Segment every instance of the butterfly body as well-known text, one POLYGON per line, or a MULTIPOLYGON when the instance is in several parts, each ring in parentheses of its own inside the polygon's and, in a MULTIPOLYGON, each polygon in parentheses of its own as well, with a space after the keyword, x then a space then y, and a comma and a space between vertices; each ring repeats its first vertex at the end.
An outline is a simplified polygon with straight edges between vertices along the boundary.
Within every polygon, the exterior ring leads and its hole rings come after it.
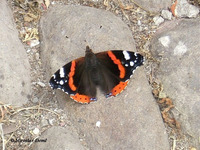
POLYGON ((102 90, 106 97, 115 96, 123 91, 126 86, 127 86, 128 82, 134 71, 137 67, 143 64, 144 60, 143 56, 137 53, 133 52, 117 50, 109 51, 102 52, 94 54, 91 49, 87 45, 86 49, 85 56, 72 61, 67 64, 60 69, 51 77, 50 82, 50 86, 54 89, 62 89, 65 93, 69 94, 71 98, 78 102, 83 103, 89 103, 92 101, 96 101, 96 88, 98 87, 102 90))

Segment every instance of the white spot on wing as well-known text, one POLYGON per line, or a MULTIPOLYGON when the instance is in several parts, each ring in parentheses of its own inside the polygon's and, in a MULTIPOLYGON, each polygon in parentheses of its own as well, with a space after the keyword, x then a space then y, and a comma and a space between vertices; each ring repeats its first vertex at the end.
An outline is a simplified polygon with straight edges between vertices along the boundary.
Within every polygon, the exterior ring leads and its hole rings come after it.
POLYGON ((64 78, 65 74, 64 72, 64 68, 63 67, 61 68, 59 73, 61 78, 64 78))
POLYGON ((130 56, 128 52, 127 51, 123 51, 124 56, 126 60, 129 60, 130 58, 130 56))
POLYGON ((64 83, 64 81, 62 79, 60 82, 60 85, 63 85, 64 83))
POLYGON ((137 54, 138 53, 134 52, 134 56, 136 57, 137 60, 137 54))
POLYGON ((134 62, 132 61, 130 61, 130 66, 133 66, 134 64, 134 62))
POLYGON ((128 67, 128 64, 125 64, 126 67, 128 67))

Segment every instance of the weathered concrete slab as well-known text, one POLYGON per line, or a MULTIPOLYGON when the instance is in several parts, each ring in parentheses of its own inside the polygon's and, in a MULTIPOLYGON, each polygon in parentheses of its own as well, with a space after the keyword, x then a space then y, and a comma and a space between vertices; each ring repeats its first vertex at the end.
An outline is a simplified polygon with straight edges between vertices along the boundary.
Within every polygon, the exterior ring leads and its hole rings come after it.
POLYGON ((8 5, 6 0, 2 0, 0 4, 0 101, 4 103, 9 103, 9 104, 21 106, 21 105, 26 103, 31 92, 30 70, 30 67, 26 53, 26 52, 18 37, 18 33, 15 27, 15 25, 12 17, 12 13, 8 5))
MULTIPOLYGON (((77 129, 80 136, 82 136, 85 140, 90 149, 143 149, 168 150, 169 146, 168 139, 158 107, 151 94, 151 90, 142 67, 136 71, 127 88, 121 94, 114 98, 106 99, 103 95, 99 93, 97 102, 86 105, 79 104, 74 102, 69 97, 61 91, 56 91, 56 97, 53 98, 59 102, 61 107, 65 109, 71 121, 77 129)), ((75 6, 62 6, 56 5, 48 11, 46 15, 41 18, 42 43, 41 52, 42 50, 41 57, 49 79, 52 74, 63 65, 74 59, 84 55, 85 51, 85 47, 87 44, 97 52, 104 51, 110 49, 124 49, 126 50, 135 51, 135 45, 130 30, 121 20, 110 13, 105 11, 87 7, 75 6)))
POLYGON ((186 134, 190 137, 192 136, 191 145, 192 146, 200 147, 199 139, 200 135, 200 121, 199 117, 200 111, 200 66, 200 45, 199 41, 200 35, 200 19, 189 19, 187 20, 181 20, 164 25, 153 39, 151 44, 153 55, 158 58, 162 55, 162 60, 160 64, 159 77, 162 81, 165 91, 168 96, 173 99, 176 109, 174 109, 174 113, 177 120, 181 122, 181 125, 186 134))

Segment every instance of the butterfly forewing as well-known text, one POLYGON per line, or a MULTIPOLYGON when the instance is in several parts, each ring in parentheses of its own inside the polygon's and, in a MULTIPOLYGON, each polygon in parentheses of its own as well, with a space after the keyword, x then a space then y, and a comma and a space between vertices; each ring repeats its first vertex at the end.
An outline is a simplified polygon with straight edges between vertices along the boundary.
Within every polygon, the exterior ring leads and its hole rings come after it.
POLYGON ((130 78, 134 72, 136 68, 142 65, 143 65, 144 61, 144 57, 138 53, 129 51, 121 51, 123 50, 119 51, 115 50, 111 52, 116 56, 116 58, 120 60, 121 63, 125 69, 125 75, 123 79, 122 80, 122 81, 126 81, 126 80, 130 79, 130 78), (123 58, 122 56, 123 54, 123 58))
POLYGON ((74 91, 70 88, 68 83, 69 79, 68 75, 70 71, 71 66, 71 62, 65 65, 61 68, 55 72, 55 74, 51 77, 50 82, 49 81, 51 87, 54 89, 60 89, 64 91, 65 93, 70 94, 75 94, 75 91, 74 91))

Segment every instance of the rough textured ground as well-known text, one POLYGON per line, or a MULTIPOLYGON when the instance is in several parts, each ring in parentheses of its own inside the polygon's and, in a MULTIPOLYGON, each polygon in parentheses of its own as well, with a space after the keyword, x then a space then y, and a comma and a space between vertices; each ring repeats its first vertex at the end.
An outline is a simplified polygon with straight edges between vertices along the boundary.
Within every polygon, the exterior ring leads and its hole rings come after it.
MULTIPOLYGON (((0 70, 0 88, 3 92, 0 95, 1 99, 0 110, 1 114, 0 127, 2 148, 13 149, 27 149, 50 148, 54 149, 56 144, 60 146, 56 149, 63 149, 62 147, 73 149, 93 149, 97 147, 101 149, 169 149, 169 144, 172 149, 199 149, 199 122, 198 118, 199 110, 198 105, 199 101, 198 92, 199 87, 198 83, 199 73, 197 67, 199 63, 198 52, 198 47, 199 19, 187 19, 192 16, 199 17, 198 12, 199 1, 190 1, 196 8, 188 4, 183 0, 177 4, 178 9, 173 5, 172 14, 180 14, 180 17, 189 17, 181 22, 180 18, 170 17, 170 13, 167 9, 171 7, 169 1, 133 1, 109 1, 105 0, 95 1, 91 1, 87 0, 79 1, 74 0, 69 2, 64 0, 52 1, 43 1, 35 0, 31 1, 17 0, 11 0, 8 2, 4 0, 0 4, 0 13, 1 17, 0 22, 0 35, 1 39, 0 48, 1 54, 0 59, 2 66, 0 70), (136 50, 142 52, 147 58, 146 65, 137 70, 129 85, 126 90, 117 97, 106 101, 100 93, 98 102, 88 105, 81 105, 74 102, 66 95, 60 91, 56 91, 54 95, 48 85, 49 76, 66 62, 83 55, 86 42, 88 42, 95 51, 100 51, 112 48, 132 50, 136 50), (106 18, 103 27, 100 22, 87 25, 89 17, 82 21, 80 16, 78 21, 85 23, 79 23, 78 33, 80 33, 80 37, 65 29, 71 27, 70 31, 75 31, 70 21, 59 24, 59 15, 48 21, 50 17, 46 17, 50 12, 57 2, 62 6, 58 12, 63 13, 64 4, 72 5, 79 5, 102 9, 102 15, 107 12, 114 21, 108 22, 109 26, 106 26, 106 18), (48 26, 37 30, 41 16, 48 26), (115 33, 114 31, 122 27, 126 33, 121 33, 122 37, 120 37, 120 32, 115 33), (159 10, 166 9, 161 18, 159 10), (181 12, 181 8, 188 8, 186 13, 181 12), (150 90, 151 86, 153 95, 158 104, 153 99, 150 90), (41 35, 49 35, 48 40, 41 35), (53 137, 53 132, 61 137, 53 137), (51 51, 43 51, 48 48, 44 46, 48 46, 51 51), (60 50, 61 54, 57 54, 56 48, 60 50), (50 24, 52 20, 58 21, 50 24), (128 40, 123 40, 125 35, 128 40), (173 76, 173 74, 179 74, 179 76, 173 76), (165 132, 167 131, 168 135, 168 140, 165 132), (77 144, 69 141, 74 140, 77 144), (131 32, 134 39, 131 39, 131 32), (123 43, 118 42, 119 38, 123 43), (15 107, 15 104, 22 107, 15 107), (99 27, 95 29, 95 24, 99 27), (150 51, 154 53, 152 57, 150 51), (172 20, 168 23, 167 19, 172 20), (157 106, 159 104, 160 112, 157 106), (53 36, 54 40, 50 41, 53 36), (66 28, 58 28, 62 26, 66 28), (169 35, 169 39, 165 37, 169 35), (80 30, 84 31, 82 34, 80 30), (118 103, 112 101, 119 101, 118 103)), ((79 9, 75 13, 68 16, 78 15, 79 9)), ((93 13, 93 20, 98 18, 93 13)))
MULTIPOLYGON (((71 122, 77 129, 79 133, 85 135, 84 139, 90 149, 157 149, 162 150, 169 149, 169 145, 163 122, 160 115, 160 112, 152 96, 150 87, 147 79, 144 73, 143 67, 137 70, 126 90, 116 97, 106 99, 104 95, 98 94, 98 102, 87 105, 81 105, 74 102, 67 96, 60 91, 56 92, 56 99, 68 114, 71 122), (97 127, 95 122, 101 122, 101 126, 97 127), (161 146, 160 143, 164 143, 161 146)), ((95 52, 111 49, 123 49, 133 51, 135 50, 135 45, 130 31, 126 25, 118 18, 108 12, 88 7, 78 6, 65 6, 55 5, 54 7, 50 8, 48 14, 41 19, 42 40, 43 42, 41 48, 42 50, 41 57, 48 71, 52 73, 52 74, 66 62, 81 56, 84 54, 86 44, 91 45, 95 52), (67 55, 70 58, 66 58, 67 55)))

